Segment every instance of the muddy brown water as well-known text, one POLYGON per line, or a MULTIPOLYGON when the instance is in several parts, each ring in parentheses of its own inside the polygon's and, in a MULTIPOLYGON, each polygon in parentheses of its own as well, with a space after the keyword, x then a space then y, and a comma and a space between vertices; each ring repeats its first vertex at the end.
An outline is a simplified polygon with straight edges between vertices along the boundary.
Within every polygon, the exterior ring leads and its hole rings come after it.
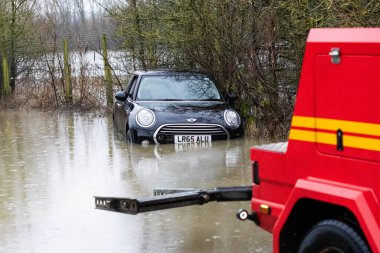
POLYGON ((207 146, 195 147, 168 145, 154 145, 144 146, 127 143, 122 135, 114 132, 111 119, 87 114, 80 114, 25 111, 0 111, 0 252, 161 252, 272 252, 272 236, 249 221, 242 222, 236 219, 236 211, 240 208, 249 209, 249 202, 212 203, 201 206, 194 206, 134 215, 128 215, 98 210, 94 209, 94 195, 128 197, 139 197, 152 195, 152 189, 156 187, 191 187, 209 189, 219 186, 250 185, 251 181, 249 149, 257 141, 246 139, 214 142, 207 146))

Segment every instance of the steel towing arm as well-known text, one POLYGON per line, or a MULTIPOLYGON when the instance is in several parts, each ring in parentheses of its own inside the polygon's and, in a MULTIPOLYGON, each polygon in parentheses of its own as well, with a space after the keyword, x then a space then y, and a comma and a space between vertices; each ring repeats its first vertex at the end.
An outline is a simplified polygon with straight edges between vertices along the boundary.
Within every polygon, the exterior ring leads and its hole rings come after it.
POLYGON ((136 214, 140 213, 173 208, 194 205, 201 205, 213 201, 249 201, 252 197, 252 186, 236 186, 234 187, 220 187, 210 190, 188 189, 154 189, 154 197, 147 197, 135 199, 128 198, 108 197, 101 197, 95 196, 95 207, 102 210, 118 212, 129 214, 136 214))

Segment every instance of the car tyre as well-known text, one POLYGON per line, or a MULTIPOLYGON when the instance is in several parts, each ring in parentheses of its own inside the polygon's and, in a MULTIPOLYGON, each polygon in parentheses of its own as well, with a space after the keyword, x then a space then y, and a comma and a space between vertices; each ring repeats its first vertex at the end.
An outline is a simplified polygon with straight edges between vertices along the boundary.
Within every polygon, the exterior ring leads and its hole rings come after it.
POLYGON ((371 253, 367 245, 361 236, 353 228, 346 224, 340 221, 336 220, 325 220, 312 227, 302 242, 299 249, 298 253, 316 253, 314 252, 333 253, 349 252, 356 253, 371 253))

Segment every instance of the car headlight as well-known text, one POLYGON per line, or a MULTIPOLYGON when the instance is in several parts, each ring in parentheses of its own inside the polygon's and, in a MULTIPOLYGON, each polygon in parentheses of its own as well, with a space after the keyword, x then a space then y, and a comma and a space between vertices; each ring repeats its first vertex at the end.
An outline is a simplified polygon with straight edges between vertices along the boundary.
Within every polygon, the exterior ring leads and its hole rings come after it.
POLYGON ((224 118, 227 124, 232 127, 239 127, 241 122, 240 117, 237 112, 236 112, 233 110, 226 110, 224 114, 224 118))
POLYGON ((141 109, 136 115, 136 122, 142 127, 149 127, 153 125, 155 121, 155 115, 152 110, 146 109, 141 109))

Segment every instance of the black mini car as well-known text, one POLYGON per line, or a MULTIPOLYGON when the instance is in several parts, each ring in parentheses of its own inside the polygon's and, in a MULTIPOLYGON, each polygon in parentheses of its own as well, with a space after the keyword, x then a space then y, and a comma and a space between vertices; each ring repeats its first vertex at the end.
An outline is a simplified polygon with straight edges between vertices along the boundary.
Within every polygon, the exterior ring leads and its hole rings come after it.
POLYGON ((158 144, 169 143, 209 143, 215 140, 239 137, 243 135, 243 129, 240 116, 224 99, 221 95, 212 79, 208 75, 194 72, 156 71, 134 72, 125 90, 116 92, 113 113, 114 124, 117 130, 126 134, 128 140, 135 143, 154 143, 158 144))

